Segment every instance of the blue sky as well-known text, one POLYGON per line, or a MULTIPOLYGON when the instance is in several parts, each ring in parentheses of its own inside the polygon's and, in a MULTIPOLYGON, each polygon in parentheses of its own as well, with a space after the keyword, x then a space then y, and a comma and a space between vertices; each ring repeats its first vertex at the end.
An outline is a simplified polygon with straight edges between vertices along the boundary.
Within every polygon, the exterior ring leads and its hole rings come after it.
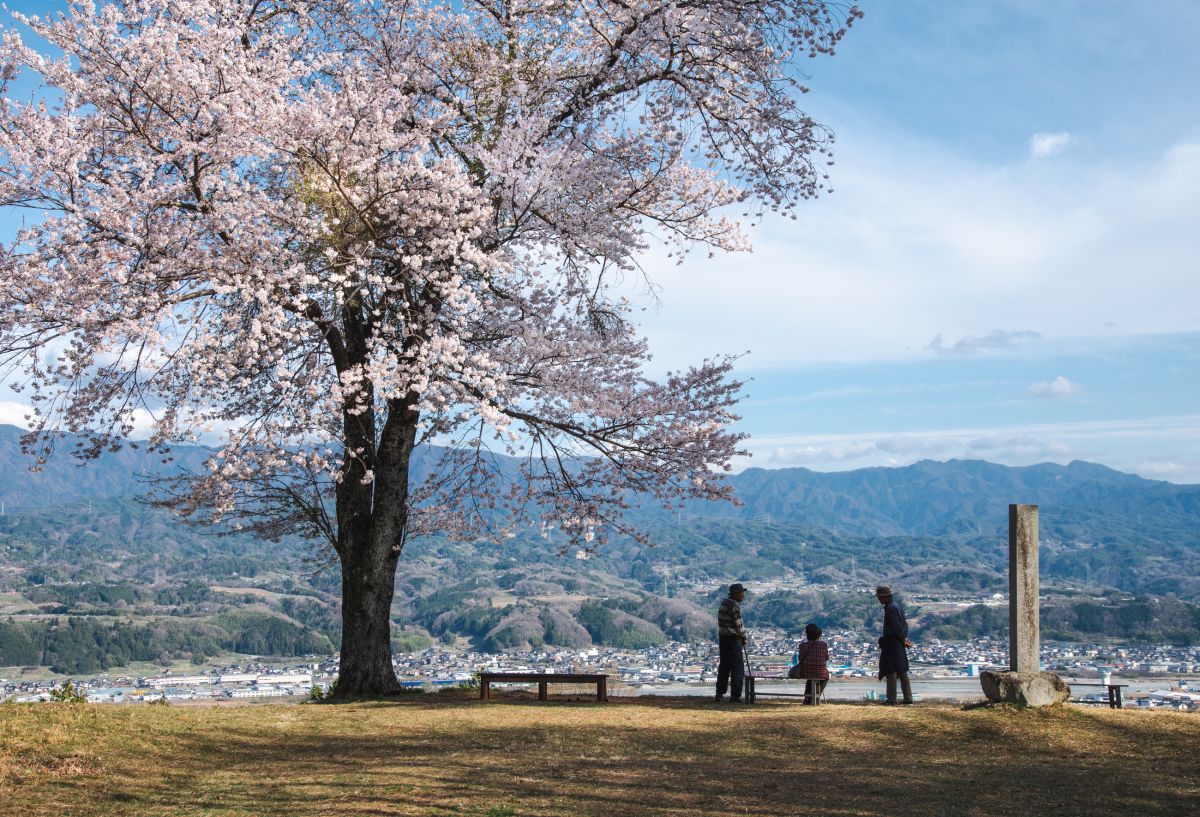
MULTIPOLYGON (((679 367, 705 355, 746 352, 739 373, 750 380, 741 413, 753 456, 745 465, 836 470, 965 456, 1016 465, 1086 459, 1153 478, 1200 483, 1200 111, 1195 84, 1200 71, 1200 3, 1184 0, 1136 4, 1106 0, 1031 2, 1020 0, 864 0, 865 14, 834 57, 804 63, 811 91, 803 105, 838 134, 833 194, 801 205, 798 221, 770 219, 751 231, 755 253, 706 259, 701 252, 681 265, 652 253, 644 264, 661 295, 639 315, 661 368, 679 367)), ((58 4, 10 0, 10 8, 38 12, 58 4)), ((0 421, 17 421, 16 406, 0 402, 0 421)))
POLYGON ((740 369, 751 381, 742 411, 755 466, 836 470, 966 456, 1016 465, 1086 459, 1161 480, 1200 483, 1200 111, 1195 83, 1200 74, 1200 5, 1193 2, 867 2, 865 13, 833 59, 809 62, 807 109, 838 132, 833 194, 801 206, 799 221, 770 220, 752 232, 754 254, 690 260, 680 267, 652 258, 646 267, 661 289, 661 304, 644 312, 642 321, 663 366, 678 366, 700 354, 749 351, 740 369))

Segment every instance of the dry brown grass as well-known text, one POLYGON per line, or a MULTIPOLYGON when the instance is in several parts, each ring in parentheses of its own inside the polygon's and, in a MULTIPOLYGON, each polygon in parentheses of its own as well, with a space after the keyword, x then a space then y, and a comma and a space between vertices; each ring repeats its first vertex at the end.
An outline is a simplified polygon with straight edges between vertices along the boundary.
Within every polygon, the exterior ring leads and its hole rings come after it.
POLYGON ((680 700, 625 700, 605 705, 507 698, 490 704, 440 695, 405 697, 396 701, 313 706, 265 705, 232 708, 29 705, 0 707, 0 812, 6 817, 78 815, 474 815, 478 817, 524 817, 568 815, 988 815, 1186 815, 1200 811, 1200 717, 1178 713, 1070 709, 1046 712, 925 706, 896 709, 847 704, 810 708, 788 703, 766 703, 753 707, 680 700))

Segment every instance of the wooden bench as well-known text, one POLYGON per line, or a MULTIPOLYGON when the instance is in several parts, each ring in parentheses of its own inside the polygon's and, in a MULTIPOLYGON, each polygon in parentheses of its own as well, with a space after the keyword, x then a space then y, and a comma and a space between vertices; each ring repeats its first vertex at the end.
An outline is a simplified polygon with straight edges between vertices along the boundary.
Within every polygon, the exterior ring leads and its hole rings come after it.
MULTIPOLYGON (((807 701, 809 696, 802 692, 795 692, 773 691, 768 687, 764 690, 759 688, 756 681, 769 679, 773 680, 796 681, 802 683, 808 681, 827 681, 827 679, 792 679, 785 675, 761 675, 747 674, 745 678, 745 693, 747 703, 754 703, 758 697, 799 698, 807 701)), ((825 696, 823 687, 819 694, 813 695, 812 705, 819 705, 825 696)))
POLYGON ((608 676, 604 674, 572 673, 530 673, 508 672, 481 672, 479 676, 480 686, 480 699, 485 701, 490 700, 490 683, 538 683, 538 700, 547 700, 547 686, 551 683, 596 684, 596 701, 607 702, 607 684, 608 676))
MULTIPOLYGON (((1123 689, 1129 686, 1128 684, 1115 684, 1076 682, 1069 685, 1073 691, 1075 687, 1099 687, 1106 688, 1107 692, 1107 704, 1110 708, 1119 709, 1123 709, 1123 689)), ((1074 700, 1073 703, 1096 704, 1102 704, 1106 702, 1102 701, 1090 701, 1074 700)))

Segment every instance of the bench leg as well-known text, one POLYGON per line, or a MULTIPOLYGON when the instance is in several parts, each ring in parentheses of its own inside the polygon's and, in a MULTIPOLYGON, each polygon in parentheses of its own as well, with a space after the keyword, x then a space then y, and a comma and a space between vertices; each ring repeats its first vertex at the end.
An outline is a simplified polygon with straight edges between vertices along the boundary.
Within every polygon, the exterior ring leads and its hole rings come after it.
POLYGON ((608 702, 607 691, 607 681, 605 677, 597 681, 597 702, 608 702))
POLYGON ((538 684, 538 700, 542 701, 546 701, 548 697, 547 694, 547 682, 541 680, 538 684))
POLYGON ((481 680, 480 685, 480 700, 486 701, 490 699, 490 687, 489 689, 490 682, 487 680, 481 680))

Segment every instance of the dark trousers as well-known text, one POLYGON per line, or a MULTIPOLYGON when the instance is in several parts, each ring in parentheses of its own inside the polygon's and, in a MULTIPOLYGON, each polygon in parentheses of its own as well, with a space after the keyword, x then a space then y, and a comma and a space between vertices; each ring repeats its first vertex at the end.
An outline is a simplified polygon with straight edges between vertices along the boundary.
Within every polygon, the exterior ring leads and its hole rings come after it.
POLYGON ((719 660, 717 674, 716 695, 724 695, 728 688, 733 699, 741 699, 745 673, 741 640, 734 636, 719 636, 719 660))
POLYGON ((827 679, 807 679, 805 686, 805 693, 804 704, 813 704, 818 703, 827 683, 827 679))
POLYGON ((906 704, 912 704, 912 694, 908 675, 905 671, 904 673, 888 673, 886 676, 886 692, 887 702, 896 703, 897 687, 897 678, 899 678, 901 688, 903 695, 903 702, 906 704))

